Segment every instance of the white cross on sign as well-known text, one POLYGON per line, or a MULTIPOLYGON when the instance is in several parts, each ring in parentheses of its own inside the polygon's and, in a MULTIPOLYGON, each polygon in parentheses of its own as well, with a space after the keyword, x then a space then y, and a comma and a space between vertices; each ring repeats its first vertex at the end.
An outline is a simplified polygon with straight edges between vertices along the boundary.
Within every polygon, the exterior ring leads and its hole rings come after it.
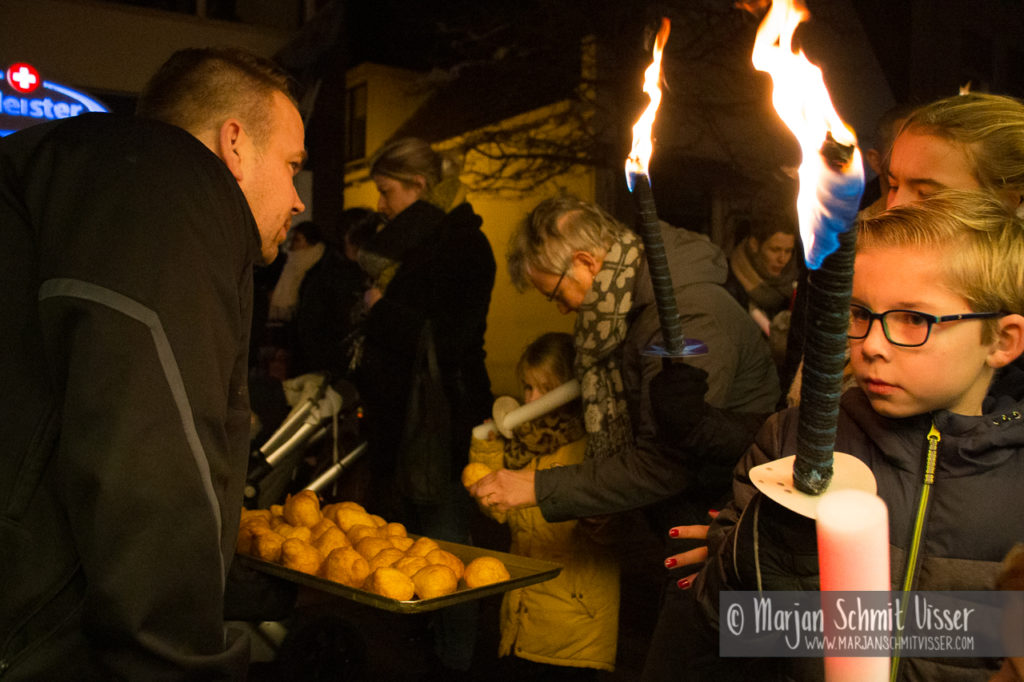
POLYGON ((37 80, 37 76, 29 70, 26 66, 22 66, 17 72, 12 72, 10 75, 10 79, 17 84, 18 88, 23 91, 30 90, 37 80))

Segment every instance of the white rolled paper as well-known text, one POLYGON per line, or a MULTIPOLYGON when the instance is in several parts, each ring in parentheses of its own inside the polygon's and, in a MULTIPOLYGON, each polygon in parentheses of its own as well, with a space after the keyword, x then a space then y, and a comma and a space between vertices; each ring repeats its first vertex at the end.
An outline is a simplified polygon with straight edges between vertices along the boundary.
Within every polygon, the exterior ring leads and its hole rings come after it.
POLYGON ((496 434, 497 430, 492 422, 484 422, 474 427, 472 433, 472 437, 478 440, 488 440, 492 434, 496 434))
POLYGON ((499 410, 500 399, 496 402, 493 416, 496 427, 504 437, 510 438, 514 428, 524 423, 547 413, 571 401, 580 396, 581 390, 579 382, 573 379, 553 389, 538 399, 509 411, 499 410))

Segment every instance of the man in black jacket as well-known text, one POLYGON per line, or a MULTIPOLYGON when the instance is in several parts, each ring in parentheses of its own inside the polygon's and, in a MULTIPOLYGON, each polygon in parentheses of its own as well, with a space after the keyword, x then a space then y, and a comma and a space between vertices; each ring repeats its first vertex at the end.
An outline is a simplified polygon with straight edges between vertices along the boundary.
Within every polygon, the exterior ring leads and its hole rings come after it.
POLYGON ((225 632, 222 606, 226 571, 233 555, 248 453, 249 410, 246 377, 254 262, 273 260, 294 216, 305 210, 292 182, 305 157, 303 124, 284 73, 263 58, 229 50, 182 50, 161 67, 141 96, 137 118, 98 114, 33 127, 0 141, 0 251, 3 255, 0 344, 6 352, 0 368, 0 439, 5 444, 0 466, 0 671, 10 680, 241 679, 248 662, 248 642, 225 632))

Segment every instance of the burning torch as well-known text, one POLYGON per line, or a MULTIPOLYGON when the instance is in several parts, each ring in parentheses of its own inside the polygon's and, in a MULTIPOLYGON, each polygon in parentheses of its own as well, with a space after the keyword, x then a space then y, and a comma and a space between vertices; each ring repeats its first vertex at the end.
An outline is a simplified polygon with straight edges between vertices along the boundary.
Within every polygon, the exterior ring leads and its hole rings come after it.
POLYGON ((649 96, 650 102, 633 127, 632 149, 625 162, 626 179, 638 211, 638 232, 644 244, 660 323, 665 344, 664 348, 654 346, 646 351, 650 354, 671 358, 677 358, 707 353, 707 346, 700 341, 685 338, 682 328, 649 177, 649 163, 653 152, 652 129, 661 99, 660 79, 662 54, 670 31, 670 21, 664 17, 655 39, 652 62, 645 71, 643 91, 649 96))
MULTIPOLYGON (((773 83, 772 100, 777 113, 798 140, 802 152, 797 209, 808 272, 807 325, 796 455, 752 468, 749 478, 760 491, 786 508, 816 519, 821 591, 854 590, 889 591, 888 523, 885 503, 877 497, 875 477, 865 464, 849 454, 834 452, 847 333, 856 233, 852 230, 864 185, 862 162, 855 135, 837 115, 819 69, 791 47, 795 28, 810 16, 800 0, 773 1, 757 32, 752 59, 755 68, 769 73, 773 83)), ((828 682, 882 680, 888 677, 888 657, 825 656, 825 674, 828 682)), ((822 605, 828 623, 836 605, 823 596, 822 605)))

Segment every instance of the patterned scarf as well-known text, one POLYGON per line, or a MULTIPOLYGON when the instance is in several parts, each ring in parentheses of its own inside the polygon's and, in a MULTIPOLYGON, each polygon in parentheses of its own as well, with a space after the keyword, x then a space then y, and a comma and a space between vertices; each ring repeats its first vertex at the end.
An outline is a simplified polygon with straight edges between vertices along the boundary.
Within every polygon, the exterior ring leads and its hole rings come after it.
POLYGON ((617 351, 628 330, 626 317, 633 305, 632 294, 643 250, 642 243, 632 232, 626 234, 608 252, 578 312, 575 327, 575 372, 581 384, 584 420, 588 436, 586 457, 602 457, 633 446, 633 435, 617 351))
POLYGON ((553 454, 562 447, 585 437, 586 433, 580 414, 580 402, 575 400, 552 411, 519 425, 513 429, 513 438, 506 440, 504 444, 504 466, 509 469, 521 469, 536 457, 553 454))

